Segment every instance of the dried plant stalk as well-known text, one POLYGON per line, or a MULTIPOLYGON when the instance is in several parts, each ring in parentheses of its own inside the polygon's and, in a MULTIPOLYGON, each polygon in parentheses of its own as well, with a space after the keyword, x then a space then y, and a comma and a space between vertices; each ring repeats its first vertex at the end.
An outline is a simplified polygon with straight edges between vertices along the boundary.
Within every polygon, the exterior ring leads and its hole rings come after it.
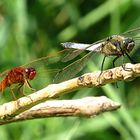
POLYGON ((73 116, 78 117, 76 116, 85 117, 93 117, 107 111, 110 111, 118 109, 120 106, 120 104, 111 100, 104 96, 100 97, 86 97, 81 99, 69 100, 59 100, 47 101, 43 103, 41 103, 22 113, 10 119, 6 120, 1 120, 0 123, 1 125, 6 124, 11 122, 15 122, 25 120, 41 118, 54 117, 60 117, 73 116))

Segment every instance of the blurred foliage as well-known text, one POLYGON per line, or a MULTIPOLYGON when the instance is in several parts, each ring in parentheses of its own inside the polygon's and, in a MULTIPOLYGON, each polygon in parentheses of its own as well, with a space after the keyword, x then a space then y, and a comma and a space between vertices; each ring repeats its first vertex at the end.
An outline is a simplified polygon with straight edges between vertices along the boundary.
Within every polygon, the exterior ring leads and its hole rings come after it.
MULTIPOLYGON (((140 26, 140 0, 87 0, 31 0, 10 0, 0 0, 0 48, 1 52, 0 59, 0 71, 12 68, 18 65, 24 64, 30 61, 57 52, 63 48, 60 45, 61 42, 69 41, 78 42, 91 43, 113 34, 123 32, 140 26)), ((93 95, 95 96, 106 95, 114 100, 122 103, 121 109, 115 112, 108 113, 92 118, 53 118, 36 120, 10 124, 0 127, 0 138, 3 140, 17 140, 27 139, 42 140, 46 139, 51 140, 57 139, 58 140, 79 140, 83 139, 88 140, 92 139, 103 140, 119 139, 122 140, 140 140, 140 119, 139 115, 140 109, 140 101, 139 94, 140 88, 139 83, 139 78, 131 82, 118 82, 118 89, 112 85, 107 85, 101 88, 86 89, 82 89, 74 93, 69 96, 65 95, 60 98, 80 98, 84 96, 89 96, 93 95)), ((100 69, 101 61, 104 56, 99 56, 98 60, 96 59, 97 55, 87 64, 87 69, 84 71, 92 71, 100 69)), ((112 66, 111 60, 109 58, 106 62, 105 69, 112 66)), ((4 96, 9 96, 7 89, 1 97, 1 100, 6 102, 4 96)), ((140 62, 138 58, 136 62, 140 62)))

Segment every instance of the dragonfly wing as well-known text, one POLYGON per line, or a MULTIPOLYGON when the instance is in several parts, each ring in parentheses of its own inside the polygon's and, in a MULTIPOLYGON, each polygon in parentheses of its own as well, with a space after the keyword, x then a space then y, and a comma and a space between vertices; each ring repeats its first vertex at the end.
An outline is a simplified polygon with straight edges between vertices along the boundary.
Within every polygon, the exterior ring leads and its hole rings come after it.
POLYGON ((138 36, 140 37, 140 28, 135 28, 137 29, 133 29, 125 32, 120 35, 122 35, 128 37, 133 37, 131 38, 138 36))
POLYGON ((89 52, 89 53, 85 55, 85 56, 80 59, 79 59, 76 61, 67 66, 60 71, 59 70, 59 74, 58 72, 56 76, 55 75, 54 83, 59 83, 59 82, 67 80, 74 77, 74 76, 82 70, 87 63, 87 62, 90 58, 92 56, 93 52, 89 52))
POLYGON ((72 49, 72 51, 68 51, 70 52, 64 56, 61 60, 63 62, 67 62, 75 58, 83 52, 85 50, 80 50, 72 49))
POLYGON ((7 70, 1 73, 0 72, 0 76, 6 76, 8 74, 9 70, 7 70))
POLYGON ((86 44, 78 43, 68 42, 64 42, 66 43, 61 43, 61 45, 65 48, 69 48, 80 49, 84 49, 84 50, 89 46, 92 44, 86 44))
POLYGON ((123 36, 132 38, 135 42, 135 46, 137 47, 134 47, 138 49, 140 45, 140 28, 135 28, 137 29, 130 30, 126 32, 122 33, 123 36))
POLYGON ((65 48, 74 49, 74 50, 67 54, 62 60, 62 62, 66 62, 71 60, 75 58, 79 55, 84 51, 86 50, 87 51, 93 51, 98 52, 100 50, 101 46, 102 43, 100 42, 101 43, 86 44, 79 43, 65 42, 66 43, 61 43, 61 45, 65 48))
POLYGON ((87 44, 77 43, 67 42, 65 43, 60 43, 62 44, 64 48, 70 48, 82 50, 92 51, 96 51, 101 45, 103 42, 97 43, 96 42, 91 44, 87 44))

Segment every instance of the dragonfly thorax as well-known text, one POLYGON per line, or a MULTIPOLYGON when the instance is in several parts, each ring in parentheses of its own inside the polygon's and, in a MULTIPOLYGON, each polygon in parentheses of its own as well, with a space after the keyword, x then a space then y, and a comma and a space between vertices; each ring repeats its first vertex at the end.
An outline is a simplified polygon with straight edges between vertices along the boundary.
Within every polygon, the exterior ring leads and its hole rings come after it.
POLYGON ((111 55, 114 56, 114 55, 116 56, 120 56, 125 54, 131 52, 135 45, 134 41, 132 40, 134 39, 126 38, 122 37, 124 36, 114 35, 110 37, 102 44, 101 51, 101 52, 107 56, 111 55))

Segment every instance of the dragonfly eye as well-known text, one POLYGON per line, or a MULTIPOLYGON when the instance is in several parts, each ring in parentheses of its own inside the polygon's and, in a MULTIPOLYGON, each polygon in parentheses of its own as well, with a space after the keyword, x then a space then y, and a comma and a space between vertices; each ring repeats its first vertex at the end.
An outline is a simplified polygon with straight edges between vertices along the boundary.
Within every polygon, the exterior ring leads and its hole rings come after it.
POLYGON ((123 42, 126 47, 126 49, 128 52, 132 51, 133 47, 134 49, 135 44, 134 40, 128 38, 123 41, 125 42, 123 42))
POLYGON ((30 80, 34 79, 34 78, 36 75, 36 70, 33 68, 27 68, 25 69, 26 77, 27 78, 30 80))

